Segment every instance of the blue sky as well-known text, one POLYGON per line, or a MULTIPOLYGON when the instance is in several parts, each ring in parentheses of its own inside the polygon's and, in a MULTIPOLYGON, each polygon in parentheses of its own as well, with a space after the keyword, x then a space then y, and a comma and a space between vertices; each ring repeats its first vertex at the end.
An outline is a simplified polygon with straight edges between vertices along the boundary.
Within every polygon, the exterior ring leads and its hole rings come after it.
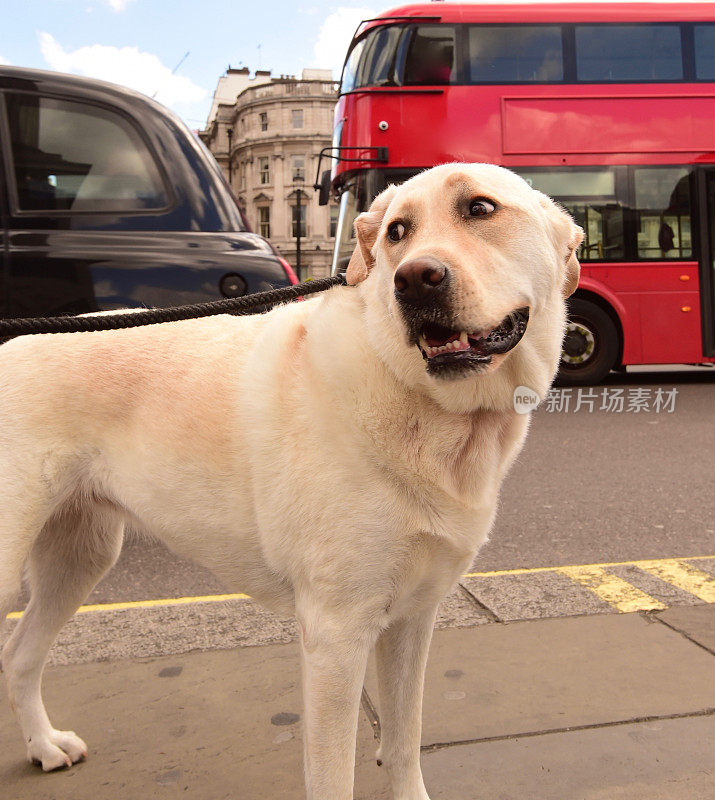
POLYGON ((351 32, 362 17, 400 3, 383 2, 372 6, 369 1, 342 0, 338 3, 315 0, 292 2, 283 0, 121 0, 0 0, 0 63, 84 74, 127 85, 153 96, 176 111, 193 128, 203 127, 217 81, 227 66, 272 69, 274 74, 299 74, 304 67, 332 68, 337 80, 351 32), (188 55, 172 77, 171 72, 188 51, 188 55))

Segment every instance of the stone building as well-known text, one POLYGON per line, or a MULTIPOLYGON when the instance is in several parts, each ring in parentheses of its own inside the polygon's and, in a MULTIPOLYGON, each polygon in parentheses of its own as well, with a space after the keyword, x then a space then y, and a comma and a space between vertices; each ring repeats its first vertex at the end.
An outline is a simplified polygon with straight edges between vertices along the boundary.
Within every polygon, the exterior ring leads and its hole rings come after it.
MULTIPOLYGON (((299 218, 300 214, 300 279, 329 275, 337 216, 337 205, 319 206, 316 192, 312 187, 315 180, 320 150, 330 145, 333 126, 333 113, 337 95, 337 84, 333 82, 330 70, 304 69, 300 79, 290 76, 271 77, 270 71, 257 71, 251 79, 248 68, 230 69, 219 81, 206 128, 199 135, 216 158, 239 201, 253 230, 265 236, 296 270, 299 218)), ((330 168, 330 162, 324 159, 322 169, 330 168)))

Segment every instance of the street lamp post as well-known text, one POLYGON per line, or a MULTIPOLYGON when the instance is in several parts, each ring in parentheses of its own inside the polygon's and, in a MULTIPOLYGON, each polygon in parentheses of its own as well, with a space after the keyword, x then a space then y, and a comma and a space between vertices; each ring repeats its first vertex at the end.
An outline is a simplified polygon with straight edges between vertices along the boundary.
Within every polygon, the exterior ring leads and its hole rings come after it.
POLYGON ((231 149, 233 133, 233 129, 229 127, 227 130, 228 146, 228 180, 229 186, 232 186, 232 164, 231 149))
POLYGON ((301 186, 304 182, 304 178, 296 174, 293 178, 294 185, 296 186, 296 248, 296 273, 299 280, 302 280, 301 269, 301 237, 302 233, 301 229, 302 191, 301 186))

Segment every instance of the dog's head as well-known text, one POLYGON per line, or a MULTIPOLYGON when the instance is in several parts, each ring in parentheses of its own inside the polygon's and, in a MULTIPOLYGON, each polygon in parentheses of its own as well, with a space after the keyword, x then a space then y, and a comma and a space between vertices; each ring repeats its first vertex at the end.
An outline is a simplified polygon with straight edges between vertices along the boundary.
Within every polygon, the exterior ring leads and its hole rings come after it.
POLYGON ((397 187, 389 186, 355 222, 357 246, 347 269, 347 283, 362 284, 370 339, 381 358, 403 380, 426 391, 446 408, 463 411, 478 407, 504 408, 512 405, 515 386, 524 385, 544 396, 557 369, 565 321, 565 299, 576 289, 580 268, 575 254, 584 234, 567 213, 511 171, 487 164, 451 164, 433 168, 397 187))

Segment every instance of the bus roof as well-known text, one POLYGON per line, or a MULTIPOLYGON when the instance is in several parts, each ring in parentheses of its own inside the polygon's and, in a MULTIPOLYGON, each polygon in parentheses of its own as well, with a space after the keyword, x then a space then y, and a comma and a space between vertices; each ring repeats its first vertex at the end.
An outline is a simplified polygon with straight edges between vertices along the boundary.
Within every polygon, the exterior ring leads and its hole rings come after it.
POLYGON ((633 2, 629 3, 609 2, 574 3, 516 3, 508 2, 496 4, 468 3, 438 3, 434 2, 400 6, 383 12, 359 29, 360 33, 392 17, 396 22, 420 17, 445 23, 501 23, 636 22, 715 22, 715 2, 633 2))

